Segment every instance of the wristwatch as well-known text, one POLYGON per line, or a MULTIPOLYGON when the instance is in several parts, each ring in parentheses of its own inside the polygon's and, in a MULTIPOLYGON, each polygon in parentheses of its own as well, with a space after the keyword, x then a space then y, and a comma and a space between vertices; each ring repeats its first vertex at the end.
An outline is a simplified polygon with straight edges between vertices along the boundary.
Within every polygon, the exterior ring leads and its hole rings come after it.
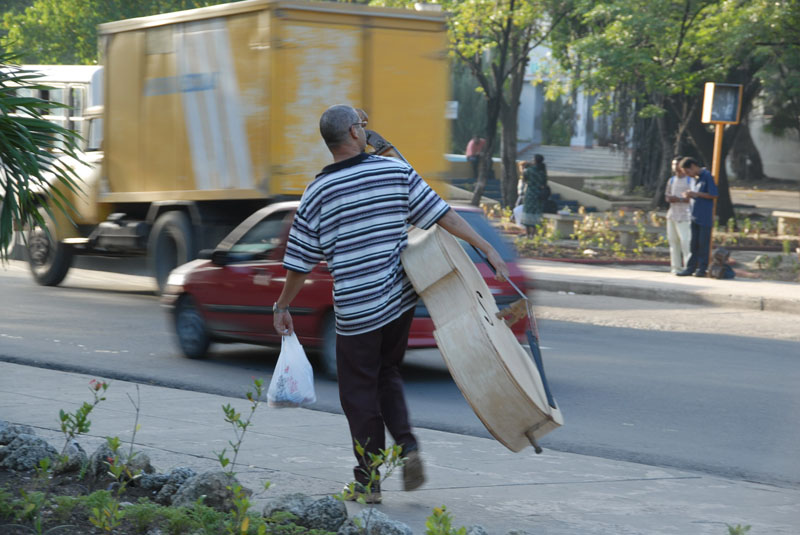
POLYGON ((275 314, 289 311, 289 307, 279 307, 276 301, 273 305, 273 314, 275 314))

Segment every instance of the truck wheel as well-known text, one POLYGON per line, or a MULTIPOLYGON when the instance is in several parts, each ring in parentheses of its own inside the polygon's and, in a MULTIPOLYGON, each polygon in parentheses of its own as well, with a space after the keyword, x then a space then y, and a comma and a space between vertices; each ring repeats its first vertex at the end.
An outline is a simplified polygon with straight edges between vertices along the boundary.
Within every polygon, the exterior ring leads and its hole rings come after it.
POLYGON ((72 247, 54 239, 56 230, 51 217, 43 208, 39 212, 43 217, 49 233, 40 225, 36 225, 27 235, 27 255, 32 275, 38 284, 46 286, 55 286, 62 282, 71 266, 73 255, 72 247))
POLYGON ((170 211, 158 217, 150 233, 148 244, 148 262, 150 270, 157 282, 159 293, 163 291, 168 275, 174 268, 191 260, 195 257, 195 252, 192 226, 188 216, 184 212, 176 211, 170 211))
POLYGON ((176 333, 181 350, 186 357, 193 359, 204 358, 211 343, 208 333, 205 321, 197 307, 196 303, 192 297, 187 295, 180 298, 176 305, 175 314, 175 327, 176 333))
POLYGON ((322 326, 322 343, 318 355, 318 363, 324 376, 335 381, 337 380, 336 342, 336 338, 335 321, 333 312, 325 316, 322 326))

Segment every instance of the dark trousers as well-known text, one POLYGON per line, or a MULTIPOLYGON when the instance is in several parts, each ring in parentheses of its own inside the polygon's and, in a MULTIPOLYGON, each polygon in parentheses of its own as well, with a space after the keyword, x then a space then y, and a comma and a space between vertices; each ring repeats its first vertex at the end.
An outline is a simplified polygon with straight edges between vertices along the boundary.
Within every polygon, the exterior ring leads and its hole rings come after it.
POLYGON ((336 346, 338 380, 341 406, 348 421, 358 466, 354 467, 355 480, 363 484, 369 483, 369 453, 376 454, 385 447, 385 432, 384 427, 388 429, 396 444, 400 445, 405 453, 417 448, 416 439, 411 431, 401 375, 399 369, 407 347, 410 328, 414 312, 413 308, 395 320, 378 329, 360 335, 348 336, 337 335, 336 346), (356 450, 357 443, 366 449, 363 458, 356 450))
POLYGON ((708 264, 711 234, 712 226, 703 226, 691 221, 691 228, 690 255, 687 262, 687 271, 694 271, 706 272, 708 268, 708 264))

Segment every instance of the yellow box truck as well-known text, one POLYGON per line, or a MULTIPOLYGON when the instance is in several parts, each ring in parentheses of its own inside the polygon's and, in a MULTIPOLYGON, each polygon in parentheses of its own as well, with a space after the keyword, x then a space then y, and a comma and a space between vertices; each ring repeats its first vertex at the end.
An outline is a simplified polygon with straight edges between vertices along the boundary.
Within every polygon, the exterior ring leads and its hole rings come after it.
POLYGON ((56 285, 64 278, 74 254, 117 255, 146 255, 160 287, 173 267, 192 259, 201 248, 213 247, 233 227, 266 202, 301 195, 308 182, 332 160, 318 132, 318 118, 329 105, 345 103, 367 110, 372 128, 394 143, 433 186, 443 194, 447 137, 446 104, 449 93, 445 20, 441 13, 366 7, 361 5, 280 0, 249 0, 99 25, 99 43, 103 65, 103 106, 87 110, 86 137, 97 138, 94 132, 101 126, 104 138, 82 165, 83 192, 74 199, 73 226, 65 219, 52 225, 51 234, 34 228, 28 245, 34 277, 42 284, 56 285))

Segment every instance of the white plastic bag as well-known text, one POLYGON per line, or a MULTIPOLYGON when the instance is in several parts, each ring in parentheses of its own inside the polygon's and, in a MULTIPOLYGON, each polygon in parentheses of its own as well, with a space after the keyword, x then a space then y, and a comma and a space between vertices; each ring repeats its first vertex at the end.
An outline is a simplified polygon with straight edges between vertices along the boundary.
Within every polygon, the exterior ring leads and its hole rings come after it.
POLYGON ((514 222, 518 225, 522 225, 523 204, 519 204, 512 210, 514 222))
POLYGON ((297 407, 302 405, 311 404, 316 401, 313 378, 313 371, 304 351, 295 334, 283 336, 281 350, 267 393, 268 407, 297 407))

